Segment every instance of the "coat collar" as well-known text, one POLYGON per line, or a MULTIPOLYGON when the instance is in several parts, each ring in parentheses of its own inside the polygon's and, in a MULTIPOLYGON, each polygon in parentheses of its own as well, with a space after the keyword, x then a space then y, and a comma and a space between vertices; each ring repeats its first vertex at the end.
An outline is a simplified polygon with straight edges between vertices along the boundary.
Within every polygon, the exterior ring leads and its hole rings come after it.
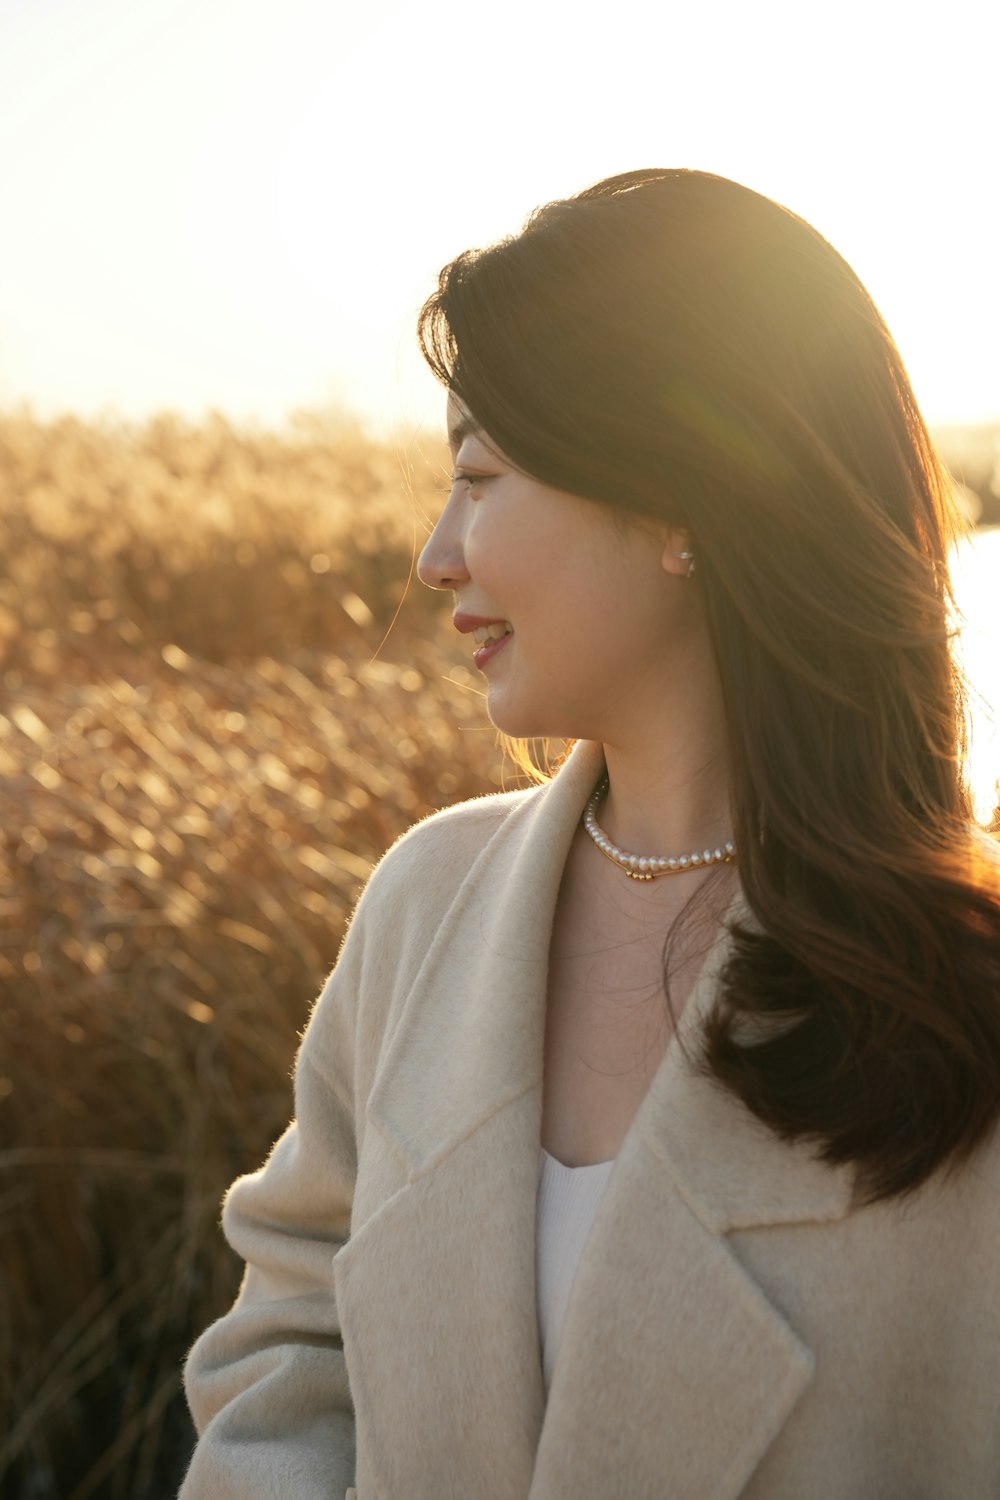
MULTIPOLYGON (((525 794, 476 859, 431 943, 369 1102, 369 1116, 399 1145, 415 1178, 434 1166, 493 1114, 541 1087, 549 945, 561 875, 584 805, 605 765, 601 745, 580 740, 552 781, 525 794)), ((758 926, 740 892, 731 905, 681 1017, 678 1039, 672 1041, 635 1119, 633 1130, 668 1168, 682 1197, 714 1234, 760 1224, 841 1218, 851 1203, 852 1173, 818 1163, 808 1147, 782 1142, 726 1090, 688 1069, 678 1040, 694 1050, 700 1026, 712 1004, 731 943, 727 928, 733 921, 758 926)))
MULTIPOLYGON (((367 1116, 407 1162, 408 1185, 362 1225, 335 1259, 336 1283, 358 1419, 359 1450, 370 1457, 375 1489, 388 1500, 419 1493, 462 1494, 472 1500, 553 1500, 566 1494, 735 1500, 812 1376, 812 1353, 732 1251, 727 1230, 841 1218, 850 1208, 851 1176, 818 1163, 806 1148, 780 1142, 724 1089, 688 1068, 676 1038, 671 1042, 622 1146, 581 1259, 547 1405, 543 1389, 537 1324, 535 1246, 548 948, 561 872, 584 805, 604 765, 600 746, 580 741, 552 782, 524 794, 483 848, 433 937, 376 1077, 367 1116), (398 1354, 411 1345, 438 1351, 427 1380, 398 1354), (403 1431, 436 1434, 426 1448, 400 1442, 403 1431), (490 1392, 486 1415, 474 1403, 480 1381, 490 1392), (716 1413, 706 1442, 705 1405, 716 1413)), ((714 944, 681 1018, 680 1034, 693 1044, 729 948, 724 929, 714 944)), ((740 896, 728 918, 750 916, 740 896)))

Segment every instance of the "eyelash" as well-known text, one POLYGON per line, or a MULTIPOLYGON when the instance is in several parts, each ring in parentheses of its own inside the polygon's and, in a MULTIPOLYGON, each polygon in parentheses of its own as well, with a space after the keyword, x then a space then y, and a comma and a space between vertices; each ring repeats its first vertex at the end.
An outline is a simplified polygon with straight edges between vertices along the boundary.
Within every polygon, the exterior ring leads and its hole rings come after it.
POLYGON ((456 483, 464 481, 468 483, 470 491, 473 486, 481 484, 492 476, 470 474, 464 471, 455 471, 449 482, 440 487, 443 493, 449 494, 456 483))

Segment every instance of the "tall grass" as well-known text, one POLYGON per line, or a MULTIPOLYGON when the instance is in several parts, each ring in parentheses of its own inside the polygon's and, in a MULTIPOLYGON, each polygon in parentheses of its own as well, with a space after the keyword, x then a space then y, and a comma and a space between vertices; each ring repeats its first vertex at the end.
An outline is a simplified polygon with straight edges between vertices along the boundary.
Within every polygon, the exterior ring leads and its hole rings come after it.
POLYGON ((442 804, 500 786, 504 766, 469 672, 425 590, 406 582, 433 508, 442 455, 430 438, 393 450, 314 420, 282 437, 163 418, 137 429, 36 422, 24 415, 0 419, 0 535, 6 571, 0 587, 0 1141, 0 1410, 2 1494, 24 1500, 161 1497, 175 1493, 193 1438, 179 1387, 180 1359, 194 1336, 233 1299, 240 1269, 218 1232, 219 1199, 230 1179, 260 1162, 291 1111, 290 1070, 299 1032, 337 949, 344 922, 372 863, 404 827, 442 804))

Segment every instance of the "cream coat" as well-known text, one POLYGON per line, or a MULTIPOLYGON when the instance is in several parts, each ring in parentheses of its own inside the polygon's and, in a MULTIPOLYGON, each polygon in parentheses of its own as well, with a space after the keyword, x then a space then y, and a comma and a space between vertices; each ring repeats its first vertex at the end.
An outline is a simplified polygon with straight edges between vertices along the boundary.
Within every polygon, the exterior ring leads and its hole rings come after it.
MULTIPOLYGON (((548 786, 466 802, 415 825, 374 871, 303 1040, 296 1072, 296 1116, 262 1170, 231 1187, 222 1217, 226 1236, 248 1265, 236 1306, 197 1340, 184 1371, 200 1441, 181 1497, 189 1500, 663 1500, 996 1500, 1000 1495, 1000 1148, 991 1144, 959 1180, 926 1188, 911 1202, 852 1209, 850 1172, 820 1166, 806 1149, 778 1142, 729 1093, 690 1072, 672 1042, 626 1137, 581 1260, 547 1407, 543 1391, 535 1296, 535 1233, 548 946, 561 872, 584 803, 602 766, 600 747, 582 742, 548 786)), ((719 938, 680 1022, 689 1037, 711 1001, 728 940, 719 938)))

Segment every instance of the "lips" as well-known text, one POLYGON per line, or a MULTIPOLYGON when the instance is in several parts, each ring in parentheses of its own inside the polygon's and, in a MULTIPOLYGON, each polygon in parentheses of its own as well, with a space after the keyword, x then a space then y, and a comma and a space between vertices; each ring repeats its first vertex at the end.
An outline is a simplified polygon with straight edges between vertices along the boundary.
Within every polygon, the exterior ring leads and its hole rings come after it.
POLYGON ((508 622, 500 617, 482 617, 460 611, 456 611, 453 616, 453 624, 460 633, 470 633, 496 626, 504 626, 508 629, 512 629, 508 622))
POLYGON ((473 659, 476 666, 481 667, 501 649, 513 633, 513 628, 509 621, 499 618, 478 616, 457 610, 453 616, 453 623, 456 629, 465 634, 473 634, 478 645, 473 654, 473 659))
POLYGON ((513 631, 507 629, 497 637, 488 639, 473 654, 473 660, 477 668, 481 669, 498 654, 506 648, 513 635, 513 631))

